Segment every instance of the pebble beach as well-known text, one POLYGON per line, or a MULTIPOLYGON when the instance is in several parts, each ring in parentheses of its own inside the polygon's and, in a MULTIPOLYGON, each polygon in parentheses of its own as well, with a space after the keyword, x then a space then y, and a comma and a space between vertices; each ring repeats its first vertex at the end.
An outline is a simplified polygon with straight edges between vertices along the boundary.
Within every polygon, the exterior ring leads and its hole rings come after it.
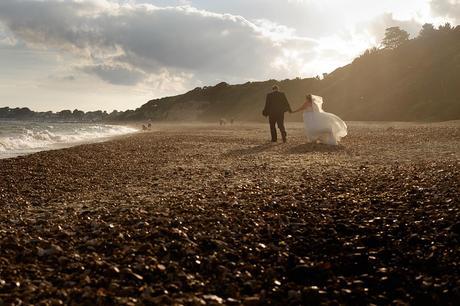
POLYGON ((405 304, 455 305, 460 299, 460 121, 440 123, 349 123, 349 134, 338 147, 306 143, 301 124, 288 122, 288 143, 268 143, 268 124, 238 124, 223 126, 207 124, 155 125, 152 131, 125 136, 109 141, 0 160, 0 305, 96 305, 281 305, 362 305, 405 304))

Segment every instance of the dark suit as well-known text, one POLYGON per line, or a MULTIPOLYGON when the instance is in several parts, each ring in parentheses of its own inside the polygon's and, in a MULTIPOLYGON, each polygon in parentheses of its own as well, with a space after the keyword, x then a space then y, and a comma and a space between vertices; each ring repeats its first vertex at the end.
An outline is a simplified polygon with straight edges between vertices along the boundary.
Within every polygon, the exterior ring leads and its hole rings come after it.
POLYGON ((283 140, 286 141, 286 136, 287 134, 284 125, 284 113, 287 111, 291 112, 291 108, 285 95, 283 92, 273 91, 267 95, 265 107, 263 111, 263 115, 269 117, 269 121, 272 141, 277 141, 276 124, 280 130, 283 140))

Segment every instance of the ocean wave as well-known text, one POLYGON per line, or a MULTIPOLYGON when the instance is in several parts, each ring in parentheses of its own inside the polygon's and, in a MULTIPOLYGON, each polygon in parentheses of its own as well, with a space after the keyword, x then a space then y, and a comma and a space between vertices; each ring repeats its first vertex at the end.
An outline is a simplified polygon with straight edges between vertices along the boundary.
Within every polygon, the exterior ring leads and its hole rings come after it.
POLYGON ((133 133, 137 131, 136 129, 124 126, 106 125, 95 125, 89 126, 74 127, 69 129, 58 131, 55 126, 49 126, 45 129, 23 129, 22 133, 18 134, 0 137, 0 152, 4 153, 31 152, 51 148, 54 146, 87 142, 110 137, 133 133))

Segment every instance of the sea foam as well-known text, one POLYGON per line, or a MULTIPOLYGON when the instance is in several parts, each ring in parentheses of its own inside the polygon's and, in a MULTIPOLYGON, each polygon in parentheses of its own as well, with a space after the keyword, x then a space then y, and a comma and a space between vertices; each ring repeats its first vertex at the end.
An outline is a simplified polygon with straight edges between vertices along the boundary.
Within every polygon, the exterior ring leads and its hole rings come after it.
POLYGON ((13 156, 60 147, 69 146, 80 143, 91 142, 115 136, 133 133, 137 131, 136 129, 124 126, 112 125, 93 125, 63 124, 62 126, 56 125, 36 125, 32 127, 24 127, 20 130, 16 129, 4 130, 0 135, 0 158, 13 156))

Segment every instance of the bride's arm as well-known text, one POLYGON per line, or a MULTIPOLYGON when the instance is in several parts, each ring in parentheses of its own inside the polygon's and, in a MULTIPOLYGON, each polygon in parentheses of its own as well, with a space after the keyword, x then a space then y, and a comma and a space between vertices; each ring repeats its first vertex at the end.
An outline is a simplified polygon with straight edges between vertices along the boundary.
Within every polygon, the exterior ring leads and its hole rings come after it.
POLYGON ((297 109, 293 111, 291 112, 294 113, 295 113, 306 109, 307 107, 307 102, 305 102, 302 106, 297 109))

